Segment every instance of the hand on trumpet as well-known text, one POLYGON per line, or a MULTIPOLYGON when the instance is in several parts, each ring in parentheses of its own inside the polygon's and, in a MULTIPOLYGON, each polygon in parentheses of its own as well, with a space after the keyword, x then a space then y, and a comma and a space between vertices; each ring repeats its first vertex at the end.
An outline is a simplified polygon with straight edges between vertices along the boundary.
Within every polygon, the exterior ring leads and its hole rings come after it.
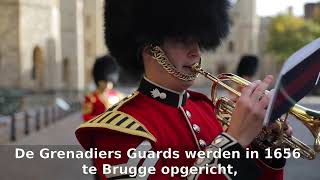
MULTIPOLYGON (((231 121, 230 125, 227 131, 227 133, 234 137, 243 147, 247 147, 260 133, 263 127, 263 121, 266 114, 266 109, 269 103, 271 95, 266 95, 265 92, 271 84, 273 80, 273 76, 269 75, 262 81, 255 81, 248 86, 247 86, 242 89, 241 96, 237 100, 235 107, 235 109, 232 114, 231 121)), ((291 136, 292 132, 292 128, 286 124, 287 126, 285 129, 287 135, 291 136)), ((279 128, 275 125, 270 125, 275 128, 279 128)))

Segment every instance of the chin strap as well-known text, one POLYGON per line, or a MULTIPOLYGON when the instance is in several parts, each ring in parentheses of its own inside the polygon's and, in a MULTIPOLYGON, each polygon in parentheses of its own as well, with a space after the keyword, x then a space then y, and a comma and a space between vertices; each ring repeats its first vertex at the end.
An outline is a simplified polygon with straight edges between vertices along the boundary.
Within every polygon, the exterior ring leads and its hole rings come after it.
POLYGON ((150 47, 150 51, 152 55, 152 56, 168 73, 181 80, 186 81, 191 81, 195 80, 198 76, 198 73, 194 72, 195 73, 188 74, 178 71, 174 66, 168 59, 163 50, 158 46, 151 45, 150 47))

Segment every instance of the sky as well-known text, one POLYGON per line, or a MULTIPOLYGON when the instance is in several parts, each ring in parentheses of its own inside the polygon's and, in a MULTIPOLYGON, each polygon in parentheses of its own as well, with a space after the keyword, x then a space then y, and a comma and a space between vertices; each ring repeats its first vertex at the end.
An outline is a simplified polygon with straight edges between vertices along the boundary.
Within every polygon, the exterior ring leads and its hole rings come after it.
POLYGON ((257 14, 260 16, 271 16, 276 15, 281 12, 285 12, 288 8, 290 6, 292 6, 294 15, 301 16, 304 14, 304 4, 310 2, 320 2, 320 0, 256 0, 257 6, 257 14))

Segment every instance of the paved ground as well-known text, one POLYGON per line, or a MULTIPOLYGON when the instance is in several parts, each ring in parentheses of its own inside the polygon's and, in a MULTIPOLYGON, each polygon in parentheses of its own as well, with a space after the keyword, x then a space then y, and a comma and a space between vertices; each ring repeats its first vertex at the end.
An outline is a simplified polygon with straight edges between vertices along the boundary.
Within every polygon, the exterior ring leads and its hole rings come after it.
POLYGON ((80 113, 76 113, 69 116, 64 119, 60 120, 56 123, 55 124, 51 124, 48 128, 44 128, 38 133, 34 133, 34 132, 30 135, 24 138, 18 140, 14 145, 78 145, 78 142, 75 137, 74 133, 77 128, 82 122, 82 118, 80 113))
POLYGON ((5 145, 0 146, 0 157, 1 155, 0 168, 1 180, 22 180, 20 179, 30 180, 89 180, 93 179, 92 175, 82 175, 82 165, 85 164, 89 165, 92 163, 88 160, 60 160, 56 159, 52 160, 44 160, 37 156, 41 148, 48 148, 51 150, 71 150, 75 151, 83 149, 78 144, 74 134, 74 132, 81 122, 81 118, 80 113, 75 113, 62 120, 50 125, 50 127, 43 129, 37 133, 33 133, 30 135, 9 146, 5 145), (25 150, 32 150, 35 154, 34 159, 15 159, 14 154, 15 148, 21 148, 25 150))
MULTIPOLYGON (((90 161, 86 160, 44 160, 37 158, 29 160, 14 159, 14 148, 20 147, 26 150, 31 149, 35 152, 46 146, 51 149, 57 149, 62 150, 64 149, 81 150, 74 136, 74 132, 76 128, 81 122, 81 118, 80 113, 76 113, 44 129, 37 133, 33 133, 29 136, 21 139, 10 146, 0 146, 0 157, 1 155, 0 168, 1 180, 18 180, 22 179, 29 180, 40 180, 44 179, 49 180, 73 180, 71 179, 84 180, 93 179, 92 176, 82 174, 82 170, 81 168, 82 164, 90 164, 90 161), (40 145, 47 145, 45 146, 38 146, 40 145)), ((320 180, 320 174, 319 170, 320 162, 320 154, 317 159, 312 161, 300 160, 289 160, 285 170, 287 180, 305 179, 308 180, 320 180)), ((291 125, 295 128, 295 135, 301 138, 308 143, 312 143, 312 139, 310 134, 306 134, 306 129, 293 119, 291 125)), ((313 108, 320 109, 320 104, 311 105, 313 108)))
MULTIPOLYGON (((319 169, 320 163, 320 153, 319 153, 317 158, 316 159, 311 161, 307 160, 300 159, 296 160, 296 159, 289 159, 286 168, 286 179, 294 180, 298 179, 298 180, 302 179, 311 180, 319 180, 320 178, 320 173, 319 169)), ((290 125, 293 127, 294 131, 294 136, 309 145, 313 145, 314 141, 314 139, 310 132, 306 127, 302 125, 302 123, 291 117, 290 116, 289 121, 290 125)), ((316 103, 318 104, 302 104, 305 106, 313 109, 320 110, 320 103, 316 103)), ((310 98, 308 99, 312 102, 316 102, 315 99, 310 98)))

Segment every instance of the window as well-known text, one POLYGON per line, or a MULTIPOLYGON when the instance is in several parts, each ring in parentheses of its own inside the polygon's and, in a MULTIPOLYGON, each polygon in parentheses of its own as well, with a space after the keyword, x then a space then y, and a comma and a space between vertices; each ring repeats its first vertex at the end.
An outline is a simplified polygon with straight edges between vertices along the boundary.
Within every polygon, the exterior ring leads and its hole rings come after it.
POLYGON ((33 62, 32 66, 31 77, 32 80, 41 80, 43 77, 43 56, 42 51, 39 46, 36 46, 33 51, 33 59, 32 64, 33 62))

